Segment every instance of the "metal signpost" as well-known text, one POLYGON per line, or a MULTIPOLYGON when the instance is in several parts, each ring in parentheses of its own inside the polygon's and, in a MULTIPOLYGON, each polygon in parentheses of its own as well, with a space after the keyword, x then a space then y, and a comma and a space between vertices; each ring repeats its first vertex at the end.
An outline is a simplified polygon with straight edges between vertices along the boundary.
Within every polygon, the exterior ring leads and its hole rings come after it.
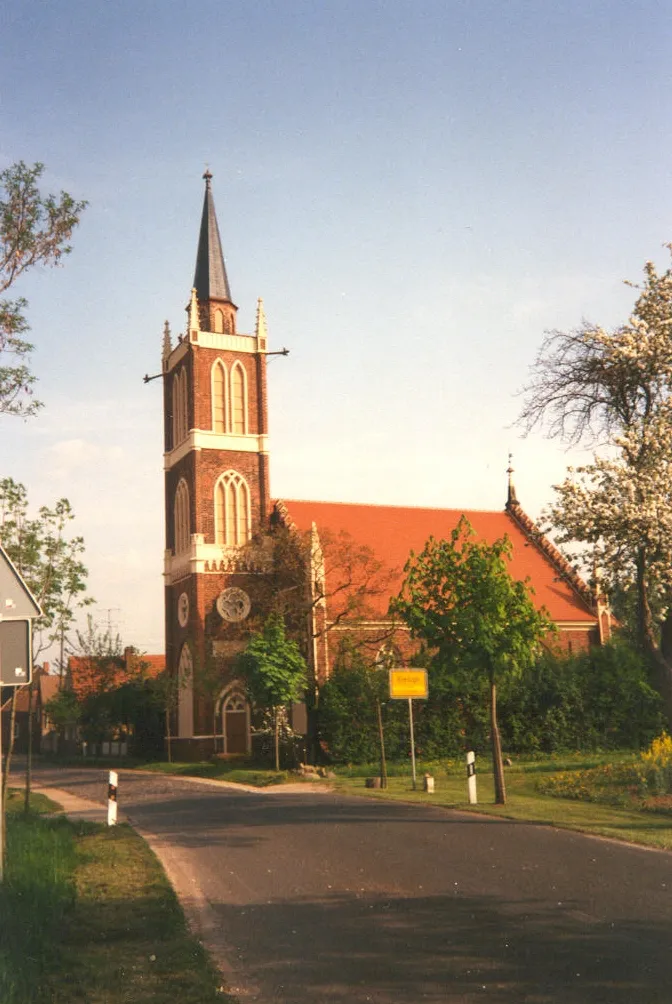
POLYGON ((416 770, 413 715, 412 703, 413 699, 428 699, 428 675, 425 669, 411 668, 393 668, 389 670, 390 699, 407 699, 409 710, 410 742, 411 750, 413 790, 416 790, 416 770))
MULTIPOLYGON (((42 612, 26 584, 0 545, 0 686, 13 687, 29 684, 32 678, 32 620, 42 612)), ((3 782, 3 772, 0 768, 0 880, 2 881, 4 869, 5 826, 3 782)), ((0 709, 0 767, 2 763, 2 715, 0 709)))

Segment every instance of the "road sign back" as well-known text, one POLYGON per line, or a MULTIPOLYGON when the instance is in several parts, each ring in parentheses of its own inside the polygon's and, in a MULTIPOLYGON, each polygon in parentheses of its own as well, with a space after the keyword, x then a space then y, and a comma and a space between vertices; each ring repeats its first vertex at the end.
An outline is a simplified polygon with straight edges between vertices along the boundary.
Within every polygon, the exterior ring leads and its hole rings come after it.
POLYGON ((4 686, 18 686, 30 683, 32 666, 31 649, 31 622, 27 620, 16 620, 12 621, 0 621, 0 683, 4 686))
POLYGON ((40 616, 41 610, 19 573, 5 552, 0 545, 0 621, 7 620, 23 620, 40 616))

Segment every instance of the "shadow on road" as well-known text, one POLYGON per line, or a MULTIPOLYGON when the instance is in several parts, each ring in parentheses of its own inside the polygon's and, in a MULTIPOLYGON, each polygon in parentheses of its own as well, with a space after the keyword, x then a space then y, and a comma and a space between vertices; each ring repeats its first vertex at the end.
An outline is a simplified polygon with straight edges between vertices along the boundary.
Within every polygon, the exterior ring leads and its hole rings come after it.
POLYGON ((261 999, 306 1004, 325 1002, 394 1002, 398 1004, 465 1002, 486 1000, 492 1004, 669 1004, 672 975, 668 925, 627 922, 601 924, 575 914, 571 903, 546 910, 534 902, 516 902, 445 896, 402 898, 339 896, 237 907, 213 903, 227 941, 236 947, 241 964, 261 988, 261 999))

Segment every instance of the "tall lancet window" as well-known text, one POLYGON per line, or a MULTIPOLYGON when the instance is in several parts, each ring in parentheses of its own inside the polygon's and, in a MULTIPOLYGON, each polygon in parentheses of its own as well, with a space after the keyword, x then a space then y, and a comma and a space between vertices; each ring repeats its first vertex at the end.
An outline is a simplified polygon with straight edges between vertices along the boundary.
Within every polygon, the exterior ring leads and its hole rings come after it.
POLYGON ((175 554, 183 553, 189 548, 190 538, 190 512, 188 486, 185 480, 181 478, 176 490, 174 504, 174 546, 175 554))
POLYGON ((232 422, 231 432, 235 434, 245 434, 247 431, 247 383, 245 371, 240 362, 236 362, 233 367, 231 373, 231 400, 232 422))
POLYGON ((212 427, 214 432, 222 434, 227 432, 228 390, 227 385, 228 381, 226 368, 220 359, 215 361, 212 370, 211 390, 212 398, 212 427))
POLYGON ((193 661, 189 647, 186 642, 182 648, 178 665, 178 737, 193 737, 193 661))
POLYGON ((215 333, 224 333, 224 315, 221 309, 216 309, 214 313, 214 329, 215 333))
POLYGON ((187 376, 185 368, 181 368, 176 374, 173 379, 172 396, 172 402, 173 414, 172 418, 173 434, 173 448, 185 439, 188 431, 187 402, 187 376))
POLYGON ((235 471, 230 470, 220 477, 215 487, 215 537, 217 543, 229 546, 241 546, 251 538, 251 521, 249 488, 244 478, 235 471))

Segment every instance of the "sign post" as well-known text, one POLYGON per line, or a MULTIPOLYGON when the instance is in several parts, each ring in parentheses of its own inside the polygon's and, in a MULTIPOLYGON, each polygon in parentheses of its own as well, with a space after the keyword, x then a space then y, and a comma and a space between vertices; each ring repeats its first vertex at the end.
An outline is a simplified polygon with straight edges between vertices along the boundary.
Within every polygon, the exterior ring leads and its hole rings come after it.
MULTIPOLYGON (((0 687, 29 685, 32 678, 32 620, 41 615, 42 611, 23 579, 0 545, 0 687)), ((2 767, 2 715, 0 707, 0 883, 3 879, 5 848, 4 774, 2 767)))
POLYGON ((415 791, 417 785, 414 734, 413 712, 412 699, 428 699, 428 677, 426 669, 406 668, 391 668, 389 673, 390 699, 408 699, 412 771, 412 786, 415 791))

